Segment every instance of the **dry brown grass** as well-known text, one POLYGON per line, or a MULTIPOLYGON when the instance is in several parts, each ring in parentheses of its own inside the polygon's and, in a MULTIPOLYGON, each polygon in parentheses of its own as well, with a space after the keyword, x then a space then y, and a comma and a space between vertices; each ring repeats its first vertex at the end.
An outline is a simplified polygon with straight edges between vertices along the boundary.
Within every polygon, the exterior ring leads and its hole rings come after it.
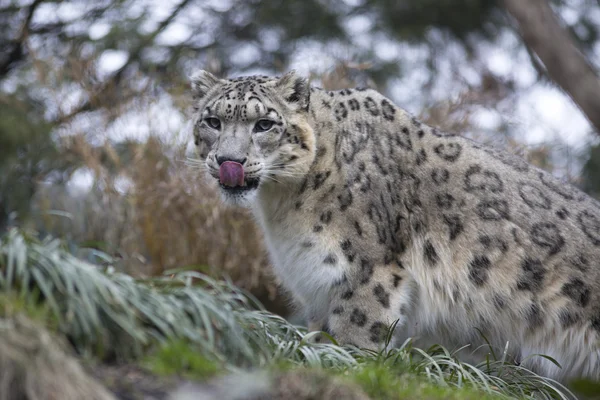
POLYGON ((129 144, 118 149, 109 143, 94 148, 79 137, 71 139, 67 152, 80 158, 82 163, 94 174, 94 186, 91 191, 74 197, 61 188, 51 187, 41 190, 35 203, 38 210, 37 226, 58 236, 70 238, 76 242, 92 245, 115 255, 126 272, 139 276, 159 275, 166 271, 181 268, 195 269, 217 277, 227 276, 238 286, 249 291, 258 298, 271 310, 285 314, 287 302, 281 299, 270 268, 259 231, 247 212, 243 209, 223 207, 215 187, 209 185, 200 171, 183 163, 185 157, 182 149, 170 147, 156 137, 150 137, 146 142, 129 144), (131 185, 127 191, 118 190, 118 179, 127 179, 131 185))
POLYGON ((235 283, 262 298, 268 297, 274 299, 276 288, 268 266, 268 260, 259 231, 246 210, 238 208, 227 208, 223 206, 215 187, 209 185, 200 171, 183 165, 179 160, 183 158, 181 154, 174 160, 163 159, 163 147, 157 139, 151 139, 137 151, 133 163, 136 167, 131 175, 135 185, 135 207, 138 213, 138 221, 144 244, 155 266, 154 274, 168 269, 189 266, 217 275, 223 273, 230 277, 235 283))
POLYGON ((311 78, 316 78, 321 80, 322 87, 326 90, 338 90, 357 87, 359 86, 377 89, 375 82, 367 76, 368 71, 371 66, 367 63, 362 63, 346 62, 340 61, 328 72, 317 74, 315 73, 311 74, 311 78))

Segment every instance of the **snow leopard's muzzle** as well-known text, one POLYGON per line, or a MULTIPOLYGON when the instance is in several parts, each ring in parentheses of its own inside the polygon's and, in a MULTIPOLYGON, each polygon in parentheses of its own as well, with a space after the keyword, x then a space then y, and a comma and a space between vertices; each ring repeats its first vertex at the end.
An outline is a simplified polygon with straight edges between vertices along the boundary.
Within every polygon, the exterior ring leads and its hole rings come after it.
POLYGON ((244 165, 246 158, 241 162, 230 160, 225 161, 223 160, 218 160, 219 164, 219 182, 222 189, 231 192, 243 192, 257 189, 260 181, 258 177, 250 177, 245 174, 244 165))

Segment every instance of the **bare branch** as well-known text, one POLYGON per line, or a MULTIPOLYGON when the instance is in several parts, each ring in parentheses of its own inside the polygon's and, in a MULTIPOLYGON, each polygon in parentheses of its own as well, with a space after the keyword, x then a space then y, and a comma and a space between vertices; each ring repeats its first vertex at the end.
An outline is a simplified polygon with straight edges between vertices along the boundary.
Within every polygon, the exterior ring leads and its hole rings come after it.
POLYGON ((549 77, 565 91, 579 107, 596 129, 600 133, 600 79, 590 64, 576 46, 569 34, 562 26, 546 0, 503 0, 504 6, 517 22, 520 33, 527 47, 537 55, 543 64, 549 77))

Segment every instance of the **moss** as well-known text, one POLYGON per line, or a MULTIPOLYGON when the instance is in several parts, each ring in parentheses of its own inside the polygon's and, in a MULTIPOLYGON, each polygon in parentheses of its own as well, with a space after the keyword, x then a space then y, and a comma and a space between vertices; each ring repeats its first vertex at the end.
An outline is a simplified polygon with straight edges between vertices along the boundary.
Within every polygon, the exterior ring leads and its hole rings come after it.
POLYGON ((44 327, 50 331, 57 332, 59 321, 51 310, 48 303, 44 303, 39 300, 39 294, 34 296, 31 292, 26 296, 19 296, 13 292, 9 291, 5 293, 0 293, 0 318, 11 318, 22 315, 44 327))
POLYGON ((381 400, 394 399, 429 399, 433 400, 442 399, 474 399, 478 400, 497 399, 501 397, 485 393, 476 389, 451 387, 438 385, 419 378, 415 374, 410 374, 389 366, 373 364, 374 365, 367 365, 357 371, 343 373, 347 378, 357 384, 373 399, 381 400))
POLYGON ((173 340, 161 346, 154 352, 148 356, 142 361, 142 365, 151 371, 156 374, 165 376, 172 375, 178 375, 190 379, 203 381, 216 375, 224 369, 216 362, 206 357, 200 352, 191 343, 181 340, 173 340))

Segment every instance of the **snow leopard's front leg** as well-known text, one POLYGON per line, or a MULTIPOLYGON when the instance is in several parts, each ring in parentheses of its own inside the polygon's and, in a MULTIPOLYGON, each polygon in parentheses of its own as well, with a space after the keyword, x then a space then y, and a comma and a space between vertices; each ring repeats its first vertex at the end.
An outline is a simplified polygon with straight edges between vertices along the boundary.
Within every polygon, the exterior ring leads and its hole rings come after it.
MULTIPOLYGON (((398 320, 397 329, 406 324, 407 316, 414 292, 410 277, 405 270, 391 266, 373 266, 365 261, 361 265, 360 274, 356 278, 345 282, 336 288, 334 296, 330 305, 328 320, 324 328, 341 344, 351 344, 361 348, 380 350, 385 344, 385 339, 390 327, 398 320)), ((392 336, 391 348, 397 344, 392 336)))

